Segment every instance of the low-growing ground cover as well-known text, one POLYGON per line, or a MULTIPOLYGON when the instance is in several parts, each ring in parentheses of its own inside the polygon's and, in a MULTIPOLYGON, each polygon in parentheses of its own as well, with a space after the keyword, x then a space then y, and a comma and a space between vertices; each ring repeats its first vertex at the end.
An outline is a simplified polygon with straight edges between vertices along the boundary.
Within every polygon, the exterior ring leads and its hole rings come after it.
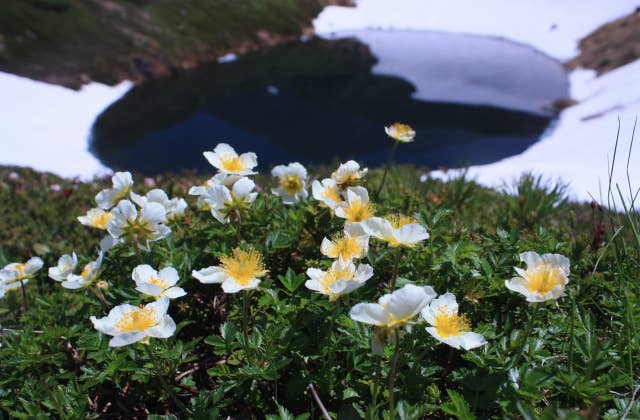
MULTIPOLYGON (((124 241, 97 259, 97 248, 106 231, 83 226, 76 218, 96 206, 95 194, 112 187, 110 178, 85 184, 17 168, 0 168, 0 266, 39 255, 44 265, 22 289, 7 290, 0 304, 0 408, 4 417, 142 417, 172 414, 181 418, 405 418, 637 418, 640 414, 635 400, 638 383, 638 299, 639 250, 637 214, 566 202, 562 187, 549 187, 536 177, 524 177, 501 191, 483 188, 462 176, 445 183, 424 177, 420 169, 392 166, 379 193, 383 169, 344 179, 369 190, 371 205, 333 209, 300 192, 296 167, 281 168, 274 179, 265 174, 252 176, 256 188, 234 189, 229 202, 220 186, 206 203, 215 211, 201 210, 189 190, 206 179, 192 175, 165 175, 152 180, 134 176, 133 191, 139 195, 160 187, 171 197, 185 197, 189 206, 184 214, 153 226, 159 233, 166 225, 172 232, 144 249, 144 237, 156 239, 149 231, 136 230, 137 242, 128 235, 136 221, 119 225, 124 241), (367 238, 368 250, 357 264, 370 266, 373 275, 352 278, 363 283, 349 294, 341 294, 324 275, 334 263, 329 246, 320 244, 343 230, 346 218, 368 220, 371 211, 380 216, 397 215, 391 222, 417 224, 413 246, 393 247, 407 238, 367 238), (455 295, 462 318, 447 312, 449 339, 471 330, 487 341, 453 348, 426 331, 443 313, 402 318, 391 316, 377 329, 363 322, 393 308, 354 310, 355 305, 375 301, 388 292, 411 289, 408 284, 431 287, 440 298, 455 295), (520 253, 561 254, 570 260, 569 283, 553 290, 565 295, 544 302, 527 303, 525 296, 508 289, 504 282, 518 276, 513 267, 529 268, 520 261, 520 253), (128 307, 129 315, 112 325, 105 320, 110 308, 127 303, 139 307, 156 299, 141 293, 143 283, 164 281, 162 272, 132 271, 143 263, 157 269, 174 266, 185 294, 171 301, 160 332, 147 333, 153 311, 128 307), (87 284, 78 289, 67 289, 46 274, 49 267, 67 268, 57 258, 76 251, 80 268, 96 259, 99 269, 86 271, 75 279, 62 274, 60 278, 87 284), (222 282, 213 268, 222 265, 227 284, 204 284, 200 281, 222 282), (256 288, 225 293, 251 284, 253 275, 261 280, 256 288), (304 286, 317 276, 320 294, 304 286), (155 338, 117 334, 143 331, 155 338)), ((311 179, 327 178, 335 168, 309 168, 311 179)), ((351 278, 346 267, 333 269, 333 280, 351 278)), ((334 199, 358 201, 358 187, 334 199)), ((119 203, 115 221, 127 210, 119 203)), ((439 302, 424 291, 424 296, 423 302, 439 302)), ((133 200, 142 208, 152 208, 139 198, 133 200)), ((538 278, 542 285, 556 277, 538 278)))

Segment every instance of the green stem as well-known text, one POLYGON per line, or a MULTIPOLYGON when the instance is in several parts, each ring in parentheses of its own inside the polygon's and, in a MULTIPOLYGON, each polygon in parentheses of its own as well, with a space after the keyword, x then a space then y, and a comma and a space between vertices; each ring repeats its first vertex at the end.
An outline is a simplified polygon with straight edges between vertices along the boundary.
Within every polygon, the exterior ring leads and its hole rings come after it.
POLYGON ((147 353, 149 356, 153 364, 162 387, 166 394, 173 400, 176 405, 183 413, 188 414, 189 412, 185 405, 179 400, 173 391, 169 386, 165 379, 164 375, 163 375, 158 362, 153 352, 148 344, 143 344, 147 353))
POLYGON ((21 286, 22 302, 22 310, 23 312, 27 310, 28 308, 27 301, 26 292, 23 279, 21 279, 17 281, 19 281, 21 286))
MULTIPOLYGON (((335 349, 334 344, 334 330, 335 322, 337 314, 339 307, 339 298, 334 304, 331 316, 330 323, 329 333, 328 337, 329 341, 328 367, 329 370, 331 370, 333 366, 333 362, 335 349)), ((330 389, 334 388, 333 387, 333 375, 329 375, 332 379, 330 383, 330 389)))
POLYGON ((393 141, 393 143, 385 168, 381 182, 376 193, 373 200, 377 200, 378 197, 382 189, 384 184, 392 161, 399 142, 397 141, 393 141))
POLYGON ((537 315, 541 303, 535 303, 534 308, 532 312, 529 320, 526 326, 523 338, 518 346, 519 348, 518 352, 511 366, 518 368, 516 366, 520 359, 523 353, 527 338, 528 338, 533 328, 537 315))
POLYGON ((134 235, 134 247, 137 258, 140 264, 144 264, 140 250, 138 235, 134 235))
POLYGON ((394 349, 390 367, 389 376, 389 402, 390 420, 394 420, 395 416, 395 405, 394 390, 396 374, 397 364, 399 356, 399 352, 398 337, 397 329, 393 329, 393 343, 394 349))
POLYGON ((248 364, 250 364, 250 351, 248 329, 248 320, 249 316, 248 305, 248 295, 249 291, 245 290, 243 293, 243 305, 242 326, 244 343, 245 351, 245 358, 248 364))
POLYGON ((241 239, 241 231, 242 219, 241 212, 237 209, 235 210, 237 225, 237 232, 236 241, 237 245, 240 245, 241 239))
POLYGON ((395 289, 396 284, 398 275, 399 264, 402 248, 398 247, 396 251, 394 265, 392 276, 390 284, 390 292, 392 293, 395 289))

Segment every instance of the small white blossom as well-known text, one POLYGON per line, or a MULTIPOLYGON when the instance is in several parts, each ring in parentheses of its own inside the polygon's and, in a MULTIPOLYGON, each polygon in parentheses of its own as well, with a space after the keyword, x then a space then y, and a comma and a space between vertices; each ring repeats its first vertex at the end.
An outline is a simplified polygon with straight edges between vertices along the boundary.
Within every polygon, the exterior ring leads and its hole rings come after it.
POLYGON ((65 254, 59 258, 57 266, 53 267, 49 267, 48 272, 49 277, 57 281, 64 281, 73 271, 77 265, 77 256, 74 251, 71 255, 65 254))
POLYGON ((468 350, 481 346, 487 343, 483 336, 470 330, 470 323, 466 317, 458 315, 458 306, 455 295, 448 292, 432 301, 429 306, 422 309, 421 316, 433 327, 427 327, 426 331, 436 339, 457 349, 461 348, 468 350))
POLYGON ((251 206, 257 196, 257 192, 252 192, 255 186, 254 182, 248 178, 244 177, 234 183, 231 191, 226 186, 215 186, 207 190, 202 200, 209 206, 212 214, 216 219, 222 223, 228 223, 230 219, 230 215, 236 210, 241 211, 251 206))
POLYGON ((226 255, 220 258, 221 265, 217 266, 212 266, 198 271, 193 270, 191 275, 202 283, 207 284, 221 284, 222 288, 225 293, 236 293, 242 290, 257 288, 261 280, 259 278, 265 276, 268 272, 263 263, 263 257, 259 252, 252 248, 246 251, 238 248, 234 248, 232 256, 226 255))
POLYGON ((336 206, 344 201, 338 186, 334 180, 330 178, 326 178, 321 181, 316 180, 312 182, 312 194, 314 198, 333 210, 336 206))
POLYGON ((104 210, 108 210, 115 206, 118 201, 126 197, 129 193, 133 184, 133 180, 132 175, 128 172, 116 172, 112 178, 113 188, 100 191, 95 197, 95 200, 99 208, 104 210))
POLYGON ((147 250, 149 249, 149 242, 156 241, 165 238, 171 233, 171 229, 163 223, 167 222, 165 208, 160 204, 152 202, 149 203, 139 211, 131 201, 122 199, 112 211, 113 219, 109 221, 107 229, 110 235, 116 238, 126 237, 132 240, 138 240, 140 245, 147 250))
POLYGON ((417 243, 430 238, 427 230, 414 219, 410 217, 402 216, 391 216, 387 218, 373 217, 362 222, 361 225, 365 232, 376 238, 386 241, 392 247, 404 247, 413 248, 417 243))
POLYGON ((306 169, 299 162, 294 162, 287 165, 279 165, 274 167, 271 174, 278 179, 279 187, 272 189, 272 193, 281 197, 284 204, 293 204, 304 200, 308 197, 307 184, 308 175, 306 169))
POLYGON ((561 254, 544 254, 541 256, 535 252, 525 252, 520 254, 520 261, 524 262, 528 265, 526 271, 516 266, 514 269, 520 277, 515 277, 510 280, 505 280, 505 285, 509 289, 525 296, 528 302, 542 302, 551 300, 555 300, 564 295, 565 286, 569 283, 570 267, 570 260, 561 254))
POLYGON ((257 158, 256 154, 251 152, 238 155, 232 147, 224 143, 220 143, 215 147, 213 151, 207 151, 203 153, 208 162, 217 169, 220 173, 224 173, 232 175, 238 175, 242 176, 256 174, 253 169, 257 164, 257 158))
POLYGON ((76 219, 83 225, 100 229, 105 230, 107 229, 108 222, 113 218, 112 214, 110 212, 103 210, 99 208, 94 208, 89 210, 85 216, 80 216, 76 219))
POLYGON ((351 223, 357 223, 368 219, 374 216, 374 211, 373 207, 369 201, 368 191, 364 187, 358 186, 356 187, 348 187, 346 193, 347 199, 343 202, 337 205, 334 210, 336 216, 346 219, 346 222, 351 223))
POLYGON ((352 261, 348 260, 337 259, 327 271, 315 268, 309 268, 306 272, 309 277, 304 286, 312 290, 328 296, 331 301, 335 300, 342 295, 347 294, 363 286, 367 280, 373 276, 373 268, 369 265, 365 264, 361 264, 356 267, 352 261))
POLYGON ((153 189, 144 196, 138 195, 132 191, 130 192, 131 200, 143 209, 148 203, 157 203, 163 206, 165 210, 167 219, 171 220, 184 214, 187 207, 186 201, 182 198, 176 198, 170 199, 162 189, 153 189))
POLYGON ((360 169, 360 165, 356 162, 352 160, 350 160, 345 163, 339 165, 338 169, 332 173, 331 177, 335 183, 339 185, 348 184, 356 181, 364 177, 369 169, 366 168, 360 169))
POLYGON ((86 264, 80 274, 75 274, 71 273, 67 275, 66 279, 62 281, 61 286, 67 289, 72 289, 72 290, 84 288, 89 286, 97 279, 103 260, 103 253, 100 252, 97 259, 86 264))
POLYGON ((158 272, 149 265, 143 264, 135 267, 132 273, 132 278, 136 284, 136 290, 146 295, 157 298, 161 296, 166 296, 171 299, 181 297, 187 295, 183 288, 175 286, 179 279, 178 273, 176 269, 170 266, 164 268, 158 272))
POLYGON ((167 338, 173 335, 176 329, 176 325, 172 318, 167 314, 169 303, 169 297, 163 296, 156 301, 141 307, 125 304, 114 307, 107 316, 99 319, 93 316, 90 319, 93 324, 95 329, 105 334, 114 336, 109 342, 109 346, 116 347, 123 346, 141 341, 145 342, 150 338, 167 338))

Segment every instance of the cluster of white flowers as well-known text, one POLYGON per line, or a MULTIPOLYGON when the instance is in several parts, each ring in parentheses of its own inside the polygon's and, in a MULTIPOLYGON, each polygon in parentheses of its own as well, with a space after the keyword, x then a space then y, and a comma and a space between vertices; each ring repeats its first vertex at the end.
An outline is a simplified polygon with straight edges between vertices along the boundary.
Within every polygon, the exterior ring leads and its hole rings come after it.
POLYGON ((165 238, 170 234, 171 230, 166 223, 183 215, 187 207, 186 201, 182 198, 174 198, 170 199, 162 189, 153 189, 145 195, 139 195, 132 191, 133 183, 132 175, 128 172, 116 172, 112 178, 112 188, 102 190, 94 197, 98 207, 90 209, 85 215, 78 217, 79 222, 87 226, 105 230, 116 240, 112 242, 112 246, 125 239, 129 239, 141 245, 143 249, 149 249, 149 243, 165 238))

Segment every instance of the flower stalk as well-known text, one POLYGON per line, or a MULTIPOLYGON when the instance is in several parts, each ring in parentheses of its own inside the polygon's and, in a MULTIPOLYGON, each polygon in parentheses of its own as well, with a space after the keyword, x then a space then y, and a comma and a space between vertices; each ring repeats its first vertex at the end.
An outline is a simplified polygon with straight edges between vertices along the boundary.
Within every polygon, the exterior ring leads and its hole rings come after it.
POLYGON ((248 306, 249 291, 245 290, 243 294, 243 306, 242 311, 243 309, 242 322, 242 328, 244 341, 245 353, 245 358, 248 364, 250 363, 250 350, 248 330, 249 307, 248 306))
POLYGON ((393 345, 394 349, 390 365, 389 378, 388 377, 389 385, 389 404, 390 420, 394 420, 395 416, 395 400, 394 389, 396 376, 398 357, 399 359, 399 344, 397 328, 392 330, 393 341, 393 345))
POLYGON ((395 290, 398 274, 399 267, 399 263, 401 255, 402 248, 398 247, 395 254, 394 266, 393 269, 392 276, 390 284, 390 292, 393 292, 395 290))
POLYGON ((519 350, 510 367, 516 367, 523 353, 527 338, 528 338, 533 328, 539 309, 539 305, 534 305, 530 318, 525 328, 523 338, 518 344, 519 350))
POLYGON ((374 200, 377 200, 379 196, 384 185, 387 175, 388 172, 397 148, 398 146, 398 142, 394 141, 387 161, 381 182, 378 188, 374 197, 374 200))

